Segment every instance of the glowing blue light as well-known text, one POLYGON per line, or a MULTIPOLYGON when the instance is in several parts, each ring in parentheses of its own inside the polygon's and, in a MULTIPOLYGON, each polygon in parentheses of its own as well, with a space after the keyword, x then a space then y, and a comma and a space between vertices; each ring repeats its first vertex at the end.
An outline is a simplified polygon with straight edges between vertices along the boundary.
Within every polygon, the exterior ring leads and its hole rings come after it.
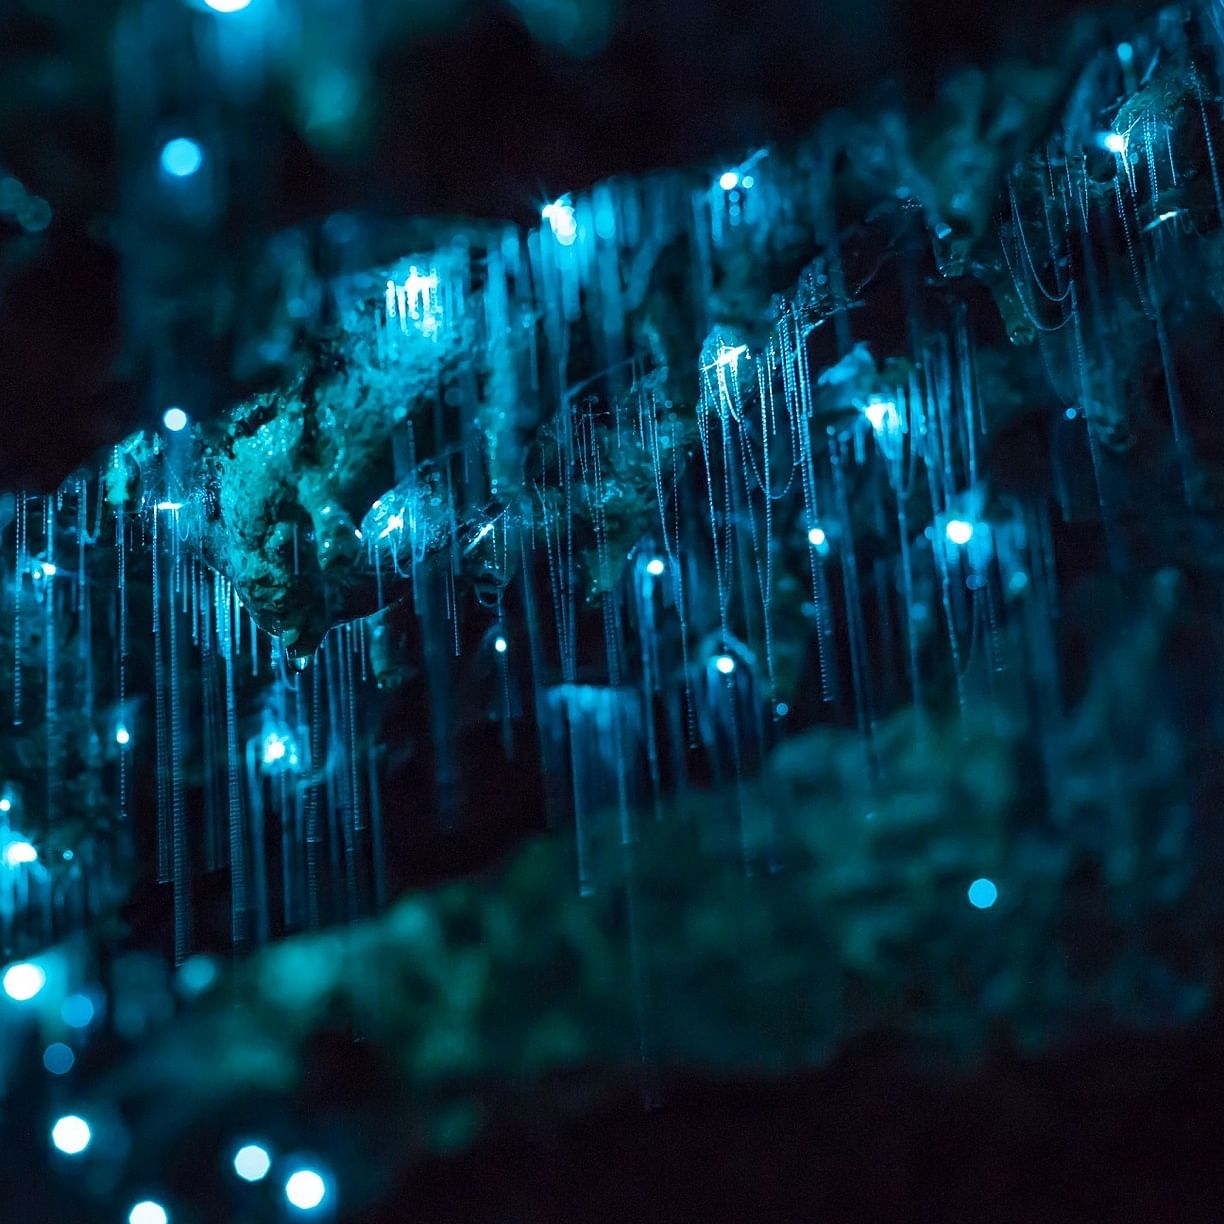
POLYGON ((816 548, 821 548, 827 543, 827 536, 824 530, 818 527, 812 527, 808 533, 808 540, 811 545, 816 548))
POLYGON ((494 642, 494 648, 497 653, 502 654, 508 650, 508 644, 506 639, 499 635, 494 642))
POLYGON ((1120 62, 1124 65, 1129 65, 1133 62, 1134 54, 1133 46, 1128 42, 1120 42, 1116 48, 1116 52, 1120 62))
POLYGON ((38 570, 40 575, 45 578, 50 578, 55 576, 58 572, 57 566, 53 563, 48 562, 44 562, 39 565, 38 570))
POLYGON ((748 345, 742 345, 730 346, 720 342, 719 350, 712 368, 729 368, 734 372, 738 365, 740 358, 748 354, 748 345))
POLYGON ((12 808, 12 800, 6 796, 0 799, 0 812, 8 813, 12 808))
POLYGON ((131 739, 130 731, 122 724, 118 724, 114 734, 115 742, 121 746, 125 746, 129 744, 131 739))
POLYGON ((86 994, 76 993, 65 999, 61 1007, 61 1017, 65 1024, 72 1028, 81 1029, 88 1027, 95 1015, 95 1009, 92 1000, 86 994))
POLYGON ((895 429, 899 422, 899 414, 894 400, 876 399, 867 404, 863 411, 874 432, 879 433, 895 429))
POLYGON ((327 1193, 326 1183, 319 1173, 311 1169, 301 1169, 291 1175, 285 1183, 285 1195, 290 1204, 302 1211, 313 1210, 321 1205, 327 1193))
POLYGON ((724 654, 716 657, 714 661, 716 669, 723 675, 729 675, 733 673, 736 667, 735 659, 728 655, 724 654))
POLYGON ((195 141, 185 137, 177 137, 166 143, 162 150, 160 160, 163 171, 168 175, 175 178, 187 178, 197 173, 203 164, 204 156, 202 149, 195 141))
POLYGON ((266 1177, 271 1167, 271 1158, 267 1150, 258 1144, 246 1144, 236 1152, 233 1161, 233 1166, 238 1176, 248 1182, 257 1182, 266 1177))
POLYGON ((654 577, 658 577, 663 575, 665 571, 665 562, 659 558, 653 558, 646 564, 646 570, 648 574, 654 577))
POLYGON ((778 717, 785 717, 789 712, 789 705, 785 702, 776 703, 775 712, 778 717))
POLYGON ((962 546, 968 544, 974 533, 974 525, 966 520, 956 519, 949 519, 946 525, 945 533, 948 540, 955 545, 962 546))
POLYGON ((738 173, 732 170, 728 170, 721 175, 719 181, 719 185, 722 190, 726 192, 732 191, 739 185, 740 181, 738 173))
POLYGON ((270 733, 264 740, 263 753, 263 760, 265 764, 272 764, 284 758, 287 750, 284 739, 274 733, 270 733))
POLYGON ((205 0, 206 5, 218 13, 226 14, 241 11, 250 6, 251 0, 205 0))
POLYGON ((79 1116, 70 1114, 58 1119, 51 1130, 51 1140, 56 1149, 65 1155, 74 1156, 79 1155, 87 1149, 92 1139, 92 1131, 87 1122, 79 1116))
POLYGON ((0 982, 6 995, 15 1002, 26 1002, 38 995, 46 984, 46 971, 39 965, 32 962, 18 962, 6 968, 0 982))
POLYGON ((43 1053, 43 1063, 47 1071, 55 1075, 63 1075, 70 1071, 75 1061, 75 1056, 71 1048, 66 1043, 56 1042, 49 1045, 43 1053))
POLYGON ((8 843, 4 849, 4 864, 11 867, 38 862, 38 851, 30 842, 23 840, 15 840, 8 843))
POLYGON ((1126 153, 1128 141, 1126 136, 1120 133, 1112 132, 1104 134, 1103 141, 1104 147, 1109 151, 1117 155, 1123 155, 1126 153))
POLYGON ((547 205, 542 209, 542 219, 548 222, 557 241, 564 246, 570 246, 575 242, 578 230, 575 215, 575 210, 570 197, 565 196, 547 205))
POLYGON ((744 175, 741 181, 741 186, 746 190, 752 189, 755 183, 755 178, 751 175, 744 175))
POLYGON ((177 982, 179 990, 189 996, 195 996, 207 990, 215 981, 218 975, 216 965, 210 957, 204 954, 197 954, 188 958, 178 970, 177 982))
POLYGON ((163 422, 166 429, 172 432, 180 432, 188 425, 188 416, 180 407, 171 407, 164 413, 163 422))
POLYGON ((169 1224, 168 1214, 162 1205, 152 1200, 144 1200, 137 1203, 131 1208, 128 1218, 129 1224, 169 1224))
POLYGON ((1069 420, 1075 420, 1078 414, 1078 410, 1074 406, 1066 408, 1064 416, 1069 420))
POLYGON ((994 882, 987 878, 980 878, 973 881, 968 890, 968 899, 975 908, 986 909, 994 905, 998 897, 998 890, 994 882))

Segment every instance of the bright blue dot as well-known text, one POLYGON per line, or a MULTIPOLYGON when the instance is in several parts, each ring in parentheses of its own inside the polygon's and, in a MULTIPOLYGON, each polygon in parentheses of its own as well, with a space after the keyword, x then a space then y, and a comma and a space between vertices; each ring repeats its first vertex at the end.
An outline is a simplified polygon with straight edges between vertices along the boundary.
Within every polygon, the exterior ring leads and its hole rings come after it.
POLYGON ((972 882, 968 890, 968 899, 973 906, 979 909, 987 909, 994 905, 998 897, 998 889, 994 882, 987 878, 979 878, 972 882))
POLYGON ((1076 419, 1078 412, 1077 407, 1072 406, 1065 409, 1065 419, 1072 420, 1076 419))
POLYGON ((663 560, 659 558, 653 558, 647 562, 646 568, 647 573, 655 577, 661 576, 665 571, 665 564, 663 560))
POLYGON ((73 1028, 80 1029, 86 1028, 93 1021, 95 1013, 94 1004, 86 994, 76 993, 65 999, 61 1007, 61 1017, 66 1025, 73 1028))
POLYGON ((319 1173, 311 1169, 301 1169, 291 1175, 285 1183, 285 1195, 291 1205, 303 1211, 316 1209, 323 1201, 327 1192, 326 1182, 319 1173))
POLYGON ((267 1150, 258 1144, 247 1144, 240 1148, 234 1156, 233 1165, 238 1176, 249 1183, 259 1181, 268 1175, 271 1165, 271 1159, 267 1150))
POLYGON ((51 1139, 57 1150, 66 1155, 73 1156, 81 1154, 88 1148, 92 1139, 92 1131, 87 1122, 78 1115, 67 1115, 58 1119, 52 1128, 51 1139))
POLYGON ((128 1216, 129 1224, 168 1224, 169 1220, 168 1214, 162 1205, 152 1200, 144 1200, 134 1205, 131 1209, 128 1216))
POLYGON ((735 661, 731 656, 723 654, 716 657, 714 661, 716 669, 723 675, 729 675, 734 672, 736 665, 735 661))
POLYGON ((56 1042, 48 1046, 43 1054, 43 1062, 47 1071, 55 1075, 63 1075, 70 1071, 75 1061, 75 1056, 71 1048, 66 1043, 56 1042))
POLYGON ((187 426, 188 420, 187 414, 180 407, 170 407, 163 416, 163 423, 166 429, 172 432, 180 432, 187 426))
POLYGON ((219 13, 230 13, 240 11, 250 6, 251 0, 204 0, 208 7, 219 13))
POLYGON ((946 523, 945 533, 949 541, 956 545, 962 546, 968 544, 974 533, 974 525, 966 520, 956 519, 951 519, 946 523))
POLYGON ((498 636, 494 642, 494 648, 497 653, 505 653, 508 649, 508 642, 504 637, 498 636))
POLYGON ((719 185, 722 190, 728 192, 734 190, 739 184, 739 177, 738 173, 732 170, 728 170, 721 175, 719 181, 719 185))
POLYGON ((0 984, 8 997, 17 1002, 26 1002, 38 995, 46 983, 46 972, 41 966, 33 962, 19 962, 8 967, 0 978, 0 984))
POLYGON ((171 177, 180 178, 190 177, 199 171, 203 163, 204 157, 203 151, 197 142, 185 137, 179 137, 171 140, 163 147, 160 160, 163 171, 171 177))

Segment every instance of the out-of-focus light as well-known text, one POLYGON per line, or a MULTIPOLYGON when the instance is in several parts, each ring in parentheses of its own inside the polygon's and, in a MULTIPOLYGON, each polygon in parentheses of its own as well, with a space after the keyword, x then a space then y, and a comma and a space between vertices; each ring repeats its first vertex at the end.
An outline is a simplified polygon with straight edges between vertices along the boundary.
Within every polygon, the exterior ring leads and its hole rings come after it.
POLYGON ((812 527, 808 533, 808 541, 814 548, 819 548, 825 545, 827 541, 827 536, 824 530, 819 527, 812 527))
POLYGON ((1119 60, 1125 67, 1133 63, 1134 53, 1133 45, 1125 41, 1118 44, 1116 51, 1119 60))
POLYGON ((11 841, 4 847, 3 856, 5 865, 11 867, 38 862, 38 851, 30 842, 19 839, 11 841))
POLYGON ((741 186, 746 190, 752 189, 755 184, 755 178, 751 175, 744 175, 741 181, 741 186))
POLYGON ((205 0, 207 7, 219 13, 226 14, 241 11, 250 6, 251 0, 205 0))
POLYGON ((1115 132, 1109 132, 1104 135, 1102 143, 1108 151, 1117 155, 1122 155, 1126 153, 1128 141, 1126 135, 1115 132))
POLYGON ((38 572, 41 577, 48 578, 54 577, 58 572, 58 568, 54 563, 48 562, 42 562, 38 568, 38 572))
POLYGON ((0 982, 6 995, 15 1002, 26 1002, 37 996, 46 984, 46 972, 41 966, 33 962, 18 962, 9 966, 4 972, 0 982))
POLYGON ((719 186, 724 191, 729 192, 735 189, 740 183, 740 179, 738 173, 732 170, 728 170, 721 175, 719 179, 719 186))
POLYGON ((155 509, 159 511, 170 512, 177 512, 183 508, 184 503, 172 501, 163 501, 156 504, 155 509))
POLYGON ((8 813, 12 808, 12 800, 6 796, 0 799, 0 812, 8 813))
POLYGON ((323 1177, 314 1169, 300 1169, 292 1174, 285 1183, 285 1194, 288 1201, 292 1206, 300 1210, 313 1210, 320 1206, 326 1196, 327 1187, 323 1177))
POLYGON ((197 954, 188 958, 178 970, 177 983, 179 990, 189 997, 197 996, 209 988, 215 981, 218 975, 216 965, 210 957, 204 954, 197 954))
POLYGON ((115 741, 119 746, 127 746, 131 740, 131 735, 125 725, 121 724, 116 728, 114 735, 115 741))
POLYGON ((169 1217, 164 1207, 154 1200, 144 1200, 137 1203, 131 1208, 128 1218, 129 1224, 169 1224, 169 1217))
POLYGON ((882 399, 876 399, 867 404, 863 411, 872 428, 877 434, 894 428, 898 420, 898 411, 894 401, 882 399))
POLYGON ((188 418, 186 412, 178 407, 171 407, 163 414, 163 423, 166 429, 172 432, 180 432, 188 425, 188 418))
POLYGON ((91 999, 86 994, 76 993, 65 999, 61 1007, 61 1017, 65 1024, 72 1028, 79 1029, 84 1029, 94 1020, 95 1008, 91 999))
POLYGON ((270 733, 265 738, 263 746, 263 760, 265 764, 272 764, 283 759, 286 755, 287 750, 285 740, 280 736, 274 733, 270 733))
POLYGON ((92 1139, 92 1132, 88 1123, 78 1115, 71 1114, 58 1118, 51 1131, 51 1140, 56 1149, 65 1155, 74 1156, 83 1153, 88 1147, 92 1139))
POLYGON ((203 151, 198 143, 186 137, 176 137, 166 143, 162 150, 160 160, 162 168, 167 175, 176 178, 187 178, 197 173, 203 164, 204 156, 203 151))
POLYGON ((716 657, 715 662, 716 669, 723 675, 729 675, 734 672, 736 665, 735 660, 729 655, 724 654, 716 657))
POLYGON ((43 1053, 43 1064, 47 1071, 57 1076, 67 1074, 75 1063, 75 1056, 70 1046, 61 1042, 56 1042, 49 1045, 43 1053))
POLYGON ((663 560, 659 558, 653 558, 646 564, 646 570, 648 574, 655 577, 662 576, 665 571, 665 564, 663 560))
POLYGON ((789 711, 789 705, 785 702, 778 702, 775 707, 775 712, 778 717, 784 717, 788 715, 789 711))
POLYGON ((1076 407, 1072 406, 1066 409, 1064 414, 1066 419, 1073 420, 1078 416, 1078 411, 1076 407))
POLYGON ((504 637, 498 636, 494 642, 494 648, 497 653, 504 654, 508 649, 508 642, 504 637))
POLYGON ((267 1150, 259 1144, 247 1144, 238 1149, 233 1159, 233 1166, 236 1173, 243 1181, 256 1182, 266 1177, 271 1167, 271 1158, 267 1150))
POLYGON ((998 889, 994 882, 987 878, 980 878, 973 881, 969 887, 967 896, 972 906, 979 909, 987 909, 994 905, 998 897, 998 889))
POLYGON ((577 226, 574 207, 570 198, 567 195, 545 206, 541 211, 542 219, 549 223, 554 236, 561 245, 568 246, 573 244, 577 236, 577 226))
POLYGON ((974 535, 974 527, 972 523, 961 519, 951 519, 946 523, 945 532, 947 539, 952 543, 960 546, 967 545, 974 535))

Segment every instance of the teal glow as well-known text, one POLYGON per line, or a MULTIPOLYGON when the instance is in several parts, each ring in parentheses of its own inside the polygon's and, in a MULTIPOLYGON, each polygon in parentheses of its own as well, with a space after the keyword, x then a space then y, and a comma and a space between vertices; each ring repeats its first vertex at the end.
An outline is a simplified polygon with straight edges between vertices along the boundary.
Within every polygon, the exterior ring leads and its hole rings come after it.
POLYGON ((248 1182, 257 1182, 266 1177, 271 1167, 271 1158, 267 1150, 258 1144, 246 1144, 236 1152, 233 1161, 233 1166, 238 1176, 248 1182))
POLYGON ((12 800, 6 796, 0 799, 0 812, 8 813, 12 807, 12 800))
POLYGON ((948 540, 955 545, 967 545, 972 538, 974 533, 974 525, 966 520, 956 519, 951 519, 946 523, 945 533, 948 540))
POLYGON ((211 958, 203 954, 197 954, 188 958, 178 970, 178 986, 181 992, 190 997, 198 995, 211 987, 217 978, 217 968, 211 958))
POLYGON ((240 11, 248 8, 252 0, 204 0, 207 7, 219 13, 226 14, 240 11))
POLYGON ((61 1042, 51 1043, 43 1052, 43 1064, 47 1071, 55 1075, 63 1075, 70 1071, 75 1062, 75 1055, 70 1046, 61 1042))
POLYGON ((88 1123, 78 1115, 69 1114, 58 1119, 51 1130, 51 1140, 56 1149, 66 1155, 73 1156, 80 1155, 88 1148, 92 1140, 92 1132, 88 1123))
POLYGON ((177 137, 166 143, 162 150, 160 160, 163 171, 168 175, 175 178, 187 178, 197 173, 203 164, 204 156, 202 149, 195 141, 185 137, 177 137))
POLYGON ((130 742, 131 736, 129 731, 124 725, 120 724, 116 729, 115 734, 115 742, 120 746, 127 746, 130 742))
POLYGON ((303 1211, 313 1210, 319 1207, 325 1199, 327 1192, 326 1182, 318 1172, 312 1169, 300 1169, 289 1177, 285 1185, 285 1194, 288 1201, 293 1207, 303 1211))
POLYGON ((172 432, 180 432, 185 428, 188 422, 187 414, 180 407, 170 407, 163 416, 163 423, 166 429, 172 432))
POLYGON ((504 637, 499 636, 495 639, 494 646, 495 651, 500 654, 504 654, 508 649, 508 642, 504 637))
POLYGON ((4 849, 4 862, 6 866, 13 867, 26 864, 31 864, 38 861, 38 854, 36 848, 27 841, 19 839, 8 842, 4 849))
POLYGON ((1123 155, 1126 153, 1128 141, 1126 136, 1120 133, 1112 132, 1108 132, 1103 138, 1104 147, 1109 151, 1117 155, 1123 155))
POLYGON ((46 971, 39 965, 32 962, 19 962, 9 966, 5 971, 0 981, 6 996, 17 1002, 26 1002, 38 995, 46 984, 46 971))
POLYGON ((825 531, 818 527, 812 527, 808 533, 808 538, 809 542, 813 547, 820 548, 827 542, 827 537, 825 531))
POLYGON ((987 878, 979 878, 972 882, 968 890, 968 899, 975 908, 982 909, 987 909, 993 906, 998 898, 998 889, 994 882, 987 878))
POLYGON ((734 672, 736 665, 735 661, 731 656, 723 654, 716 657, 714 661, 716 669, 723 675, 729 675, 734 672))
POLYGON ((665 564, 663 560, 658 558, 653 558, 647 564, 646 569, 648 574, 655 577, 662 576, 665 571, 665 564))
POLYGON ((719 181, 719 185, 722 190, 728 192, 733 190, 739 185, 740 181, 738 173, 732 170, 728 170, 721 175, 719 181))
POLYGON ((131 1208, 128 1218, 129 1224, 168 1224, 169 1220, 168 1214, 162 1205, 152 1200, 144 1200, 137 1203, 131 1208))
POLYGON ((545 206, 541 211, 542 219, 548 222, 557 241, 564 246, 570 246, 576 241, 578 231, 574 206, 569 196, 559 199, 545 206))
POLYGON ((76 993, 65 999, 61 1007, 61 1017, 64 1023, 72 1028, 81 1029, 88 1027, 93 1020, 95 1015, 94 1004, 86 994, 76 993))

